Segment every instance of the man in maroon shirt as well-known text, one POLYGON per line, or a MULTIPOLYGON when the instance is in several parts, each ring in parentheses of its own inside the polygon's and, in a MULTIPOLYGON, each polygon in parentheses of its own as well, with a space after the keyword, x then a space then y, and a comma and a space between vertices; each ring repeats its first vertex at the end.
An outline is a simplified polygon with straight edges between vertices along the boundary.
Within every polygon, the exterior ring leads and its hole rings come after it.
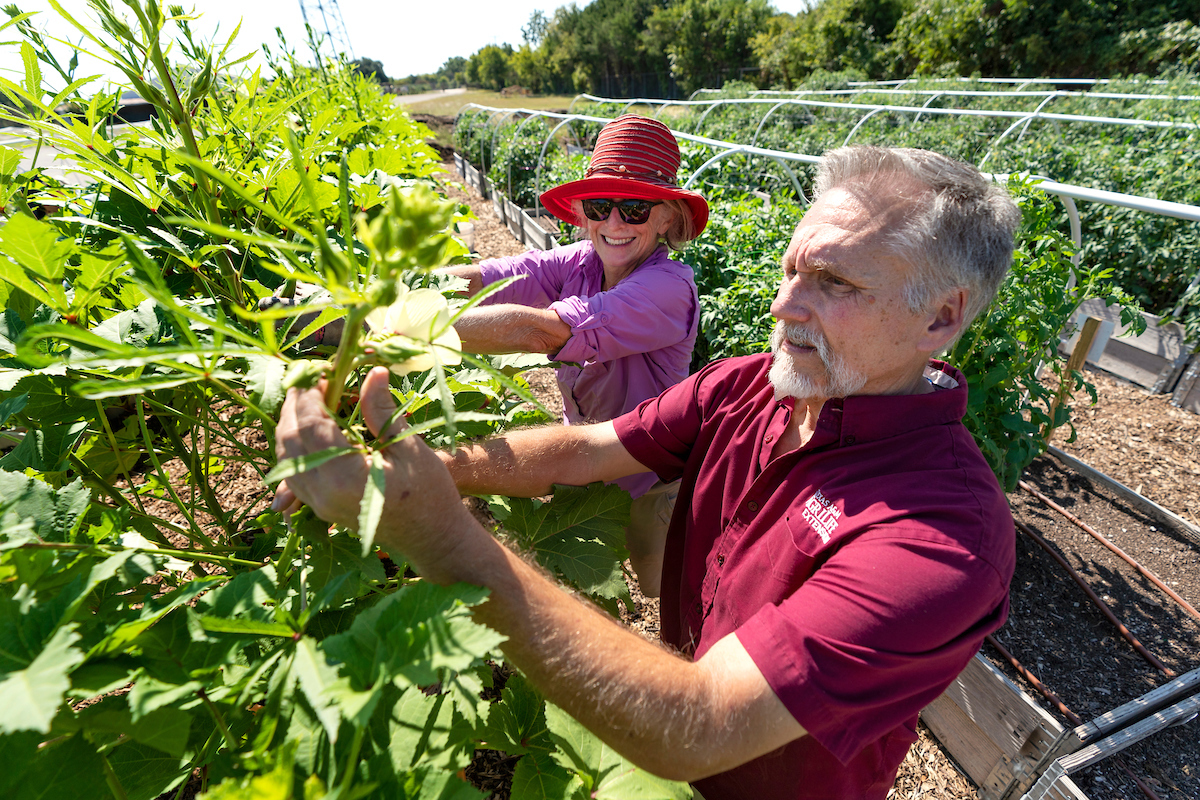
MULTIPOLYGON (((960 373, 930 357, 952 343, 991 298, 1006 272, 1019 215, 1009 197, 972 168, 926 151, 852 147, 827 153, 817 180, 818 201, 806 212, 784 256, 771 354, 717 362, 611 423, 521 431, 448 453, 433 453, 414 436, 386 448, 387 507, 376 538, 434 582, 471 582, 492 590, 476 616, 509 637, 503 651, 543 692, 625 756, 659 776, 692 781, 708 800, 731 798, 884 798, 915 735, 916 714, 948 685, 1007 612, 1007 589, 1013 566, 1013 526, 1003 493, 961 422, 968 391, 960 373), (664 640, 681 654, 653 646, 579 602, 489 536, 458 503, 458 492, 539 496, 556 484, 583 485, 648 469, 664 480, 683 479, 680 497, 664 547, 662 622, 664 640)), ((349 458, 289 479, 276 501, 279 508, 300 497, 325 519, 353 526, 368 467, 349 458)), ((315 390, 289 393, 277 433, 280 458, 321 450, 344 442, 315 390)), ((378 434, 395 410, 384 369, 369 374, 362 391, 367 425, 378 434)))

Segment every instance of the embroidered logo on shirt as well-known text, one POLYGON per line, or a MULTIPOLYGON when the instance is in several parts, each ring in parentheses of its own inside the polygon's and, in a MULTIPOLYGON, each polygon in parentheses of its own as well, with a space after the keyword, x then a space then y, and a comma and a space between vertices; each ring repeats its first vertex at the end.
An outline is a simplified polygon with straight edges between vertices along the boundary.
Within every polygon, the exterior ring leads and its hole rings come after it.
POLYGON ((802 516, 820 536, 823 543, 828 543, 832 534, 836 529, 842 513, 833 502, 824 496, 818 489, 813 496, 806 501, 803 511, 802 516))

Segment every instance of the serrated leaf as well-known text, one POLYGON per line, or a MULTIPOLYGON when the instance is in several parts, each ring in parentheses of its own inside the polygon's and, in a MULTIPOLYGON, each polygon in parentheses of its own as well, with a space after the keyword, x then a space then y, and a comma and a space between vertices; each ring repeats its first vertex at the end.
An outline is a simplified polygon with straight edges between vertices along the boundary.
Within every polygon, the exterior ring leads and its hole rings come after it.
POLYGON ((486 590, 462 584, 445 587, 423 582, 403 587, 360 614, 348 631, 330 637, 323 642, 324 651, 341 663, 348 674, 361 686, 399 679, 403 683, 426 685, 436 682, 441 669, 460 671, 480 662, 506 638, 471 620, 469 607, 484 601, 486 590))
MULTIPOLYGON (((62 240, 53 226, 21 214, 11 216, 0 232, 0 240, 4 253, 23 269, 28 276, 23 282, 34 281, 41 292, 56 308, 65 309, 66 305, 62 281, 67 260, 74 247, 70 241, 62 240)), ((0 275, 18 285, 26 288, 11 267, 6 267, 4 260, 0 258, 0 275)))
POLYGON ((25 89, 34 97, 40 99, 42 92, 42 75, 35 50, 29 41, 22 41, 20 50, 25 72, 25 89))
POLYGON ((506 682, 501 701, 493 704, 489 712, 487 724, 481 732, 481 746, 517 755, 537 751, 548 753, 554 746, 550 738, 544 711, 544 699, 520 673, 513 673, 506 682))
POLYGON ((553 499, 547 503, 521 498, 510 499, 509 513, 504 523, 505 528, 515 533, 522 545, 532 550, 543 565, 581 590, 599 599, 620 600, 632 605, 621 571, 621 564, 627 556, 624 546, 624 531, 629 523, 630 495, 618 486, 594 483, 586 487, 555 486, 553 499))
POLYGON ((5 710, 0 716, 0 733, 11 733, 30 730, 46 734, 50 729, 50 723, 57 712, 70 685, 69 672, 84 660, 84 654, 72 645, 80 639, 73 624, 59 628, 51 639, 26 669, 12 672, 0 683, 0 707, 5 710))
POLYGON ((65 542, 74 534, 87 511, 92 496, 80 478, 57 490, 42 482, 18 472, 0 470, 0 510, 10 511, 21 519, 32 519, 37 535, 48 541, 65 542))
POLYGON ((278 414, 286 395, 283 380, 288 364, 280 358, 268 355, 261 355, 249 358, 244 380, 251 399, 257 407, 274 419, 278 414))
POLYGON ((560 708, 548 703, 545 712, 550 734, 559 748, 554 754, 554 759, 563 767, 581 778, 590 797, 596 800, 688 800, 694 795, 688 783, 670 781, 660 778, 633 765, 560 708))

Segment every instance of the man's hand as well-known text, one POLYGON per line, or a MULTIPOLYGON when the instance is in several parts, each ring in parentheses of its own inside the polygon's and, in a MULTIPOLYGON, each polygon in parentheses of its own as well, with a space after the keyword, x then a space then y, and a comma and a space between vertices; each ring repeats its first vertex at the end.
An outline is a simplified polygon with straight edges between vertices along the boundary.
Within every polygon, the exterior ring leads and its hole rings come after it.
MULTIPOLYGON (((375 539, 402 552, 414 567, 436 581, 440 562, 457 545, 454 536, 446 535, 462 515, 470 519, 443 463, 418 436, 410 436, 382 449, 386 482, 386 510, 375 539)), ((355 453, 329 461, 321 466, 290 477, 279 487, 272 509, 294 511, 300 502, 308 504, 321 519, 352 528, 357 526, 360 504, 369 469, 366 454, 355 453)), ((349 443, 324 406, 324 380, 311 390, 289 389, 276 431, 278 459, 294 458, 334 447, 349 447, 349 443)), ((370 432, 384 442, 405 430, 403 419, 396 417, 396 406, 389 390, 387 369, 379 366, 369 372, 361 387, 362 414, 370 432)))

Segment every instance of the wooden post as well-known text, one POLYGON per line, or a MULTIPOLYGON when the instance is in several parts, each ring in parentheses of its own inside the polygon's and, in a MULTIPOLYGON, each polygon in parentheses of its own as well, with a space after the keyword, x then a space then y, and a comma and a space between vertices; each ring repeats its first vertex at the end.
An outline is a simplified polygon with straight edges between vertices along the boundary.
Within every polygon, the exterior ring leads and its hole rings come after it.
POLYGON ((1067 362, 1065 371, 1055 396, 1051 402, 1049 410, 1050 421, 1043 436, 1045 442, 1049 444, 1057 427, 1054 423, 1054 419, 1059 407, 1069 399, 1071 392, 1072 372, 1082 369, 1096 336, 1101 320, 1095 317, 1088 317, 1084 322, 1079 338, 1067 362))

